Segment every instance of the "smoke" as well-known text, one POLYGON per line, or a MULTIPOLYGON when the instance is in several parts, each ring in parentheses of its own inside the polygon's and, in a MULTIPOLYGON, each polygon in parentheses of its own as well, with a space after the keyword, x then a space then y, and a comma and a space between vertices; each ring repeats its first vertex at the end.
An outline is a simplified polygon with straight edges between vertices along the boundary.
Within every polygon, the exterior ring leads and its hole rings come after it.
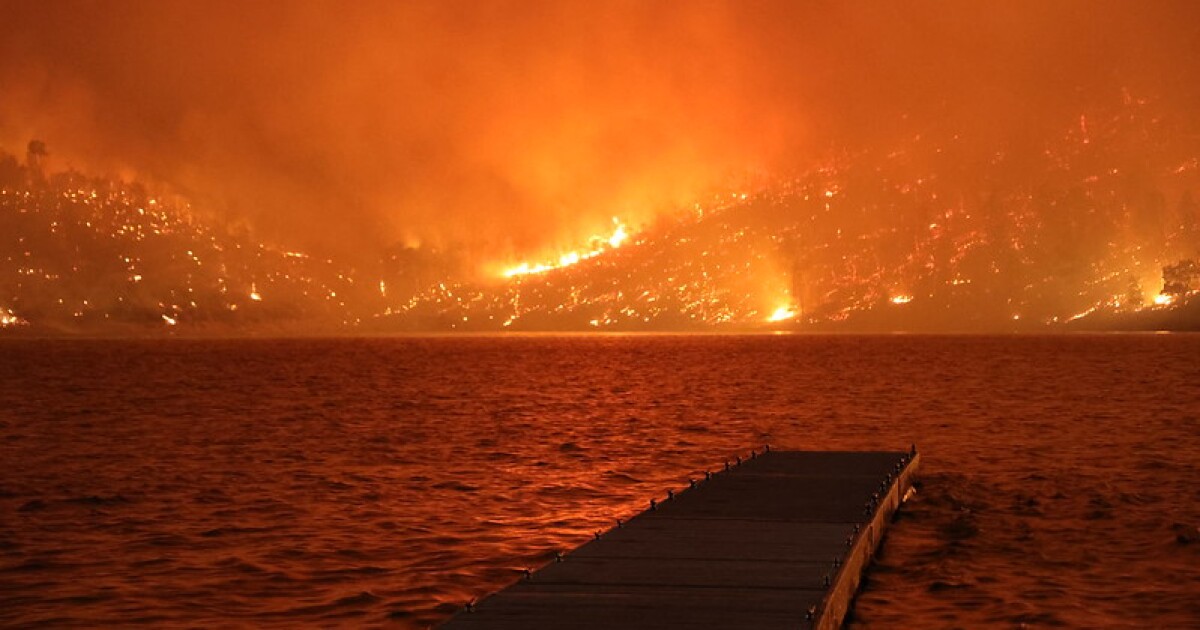
POLYGON ((18 2, 0 1, 0 147, 18 153, 32 137, 46 142, 57 165, 163 181, 229 221, 248 223, 266 237, 300 247, 370 256, 394 243, 460 246, 487 256, 529 255, 604 230, 614 214, 637 225, 739 177, 791 167, 840 142, 872 147, 946 120, 978 135, 981 148, 1054 127, 1085 103, 1131 89, 1165 99, 1184 113, 1196 103, 1200 10, 1194 2, 845 3, 841 2, 331 2, 18 2))

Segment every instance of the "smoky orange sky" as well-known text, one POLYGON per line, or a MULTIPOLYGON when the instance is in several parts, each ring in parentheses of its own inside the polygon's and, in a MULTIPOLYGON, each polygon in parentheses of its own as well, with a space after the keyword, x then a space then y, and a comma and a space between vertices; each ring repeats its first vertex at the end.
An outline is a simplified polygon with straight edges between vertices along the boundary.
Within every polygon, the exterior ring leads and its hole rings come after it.
POLYGON ((1200 2, 1176 2, 701 2, 367 1, 343 2, 0 1, 0 146, 19 155, 32 137, 46 141, 54 167, 145 178, 168 184, 219 215, 249 225, 278 242, 324 250, 372 252, 392 243, 458 245, 496 255, 529 255, 606 228, 614 214, 636 224, 730 182, 781 172, 839 144, 871 147, 934 123, 959 125, 986 144, 1024 133, 1126 87, 1162 99, 1183 112, 1193 111, 1200 77, 1200 2))

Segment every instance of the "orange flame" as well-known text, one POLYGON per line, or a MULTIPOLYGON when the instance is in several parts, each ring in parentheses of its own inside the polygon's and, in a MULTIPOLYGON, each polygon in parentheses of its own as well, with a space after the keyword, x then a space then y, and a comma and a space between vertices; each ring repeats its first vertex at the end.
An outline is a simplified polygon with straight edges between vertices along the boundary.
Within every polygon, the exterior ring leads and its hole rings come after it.
POLYGON ((505 278, 510 278, 527 275, 539 274, 558 269, 564 268, 598 256, 609 250, 620 248, 629 236, 627 226, 614 216, 613 221, 615 228, 609 236, 593 236, 589 241, 594 244, 592 249, 584 251, 572 251, 561 255, 556 262, 534 263, 524 262, 518 265, 505 269, 502 273, 505 278))
POLYGON ((796 312, 789 306, 779 306, 767 319, 768 322, 778 322, 792 319, 796 316, 796 312))

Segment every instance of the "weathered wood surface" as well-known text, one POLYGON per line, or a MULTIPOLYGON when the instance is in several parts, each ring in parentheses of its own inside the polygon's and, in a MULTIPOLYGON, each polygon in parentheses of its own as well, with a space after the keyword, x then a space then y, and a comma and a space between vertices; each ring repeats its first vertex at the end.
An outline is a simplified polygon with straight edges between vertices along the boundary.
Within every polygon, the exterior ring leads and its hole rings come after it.
POLYGON ((656 502, 656 506, 464 611, 441 627, 448 629, 562 628, 567 629, 636 628, 840 628, 866 566, 880 542, 884 528, 910 488, 920 458, 914 453, 769 451, 736 464, 656 502))

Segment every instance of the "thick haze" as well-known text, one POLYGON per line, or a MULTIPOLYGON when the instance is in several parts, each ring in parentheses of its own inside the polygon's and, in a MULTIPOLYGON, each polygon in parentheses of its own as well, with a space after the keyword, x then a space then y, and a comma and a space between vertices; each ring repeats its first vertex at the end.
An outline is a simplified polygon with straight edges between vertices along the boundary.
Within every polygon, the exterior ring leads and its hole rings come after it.
POLYGON ((614 214, 636 224, 720 185, 795 165, 839 142, 884 148, 893 138, 948 121, 985 147, 1055 128, 1089 102, 1114 98, 1123 87, 1158 99, 1188 117, 1200 85, 1200 2, 886 2, 329 2, 246 3, 200 2, 0 2, 0 147, 19 154, 30 138, 46 141, 53 166, 132 175, 170 184, 204 206, 296 246, 371 253, 392 242, 464 244, 492 256, 529 255, 604 229, 614 214))

